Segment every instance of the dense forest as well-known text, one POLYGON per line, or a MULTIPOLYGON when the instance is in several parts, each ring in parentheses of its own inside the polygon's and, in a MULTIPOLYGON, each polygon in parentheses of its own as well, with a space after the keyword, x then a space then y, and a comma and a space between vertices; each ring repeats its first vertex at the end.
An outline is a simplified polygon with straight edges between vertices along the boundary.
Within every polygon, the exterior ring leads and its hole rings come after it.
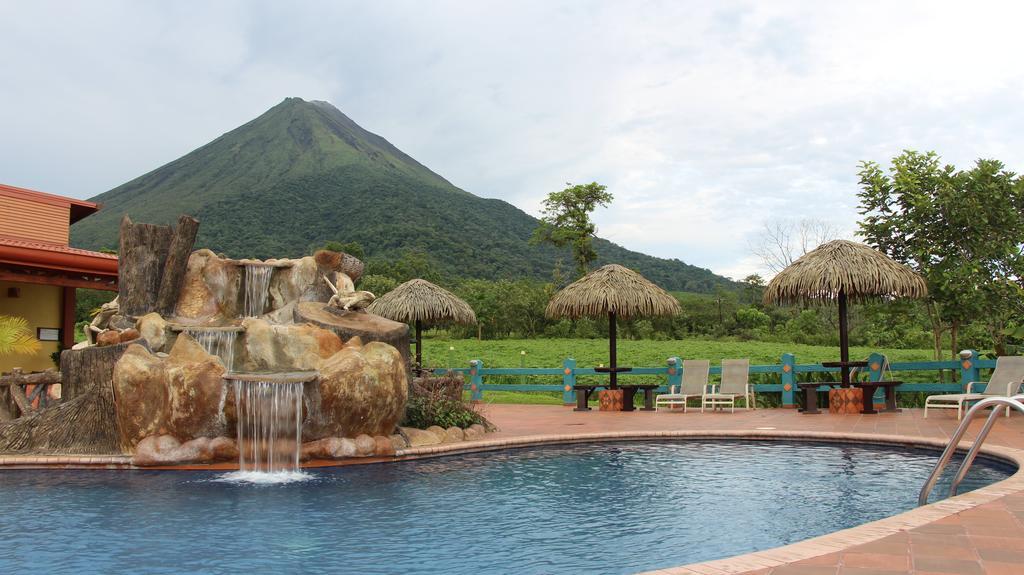
MULTIPOLYGON (((170 163, 92 199, 103 204, 102 211, 72 226, 73 244, 91 249, 116 248, 118 223, 123 213, 141 222, 172 223, 182 213, 194 215, 202 222, 196 244, 233 257, 297 257, 328 241, 359 242, 368 258, 395 260, 410 252, 428 252, 442 276, 451 279, 547 279, 559 261, 572 262, 571 252, 528 242, 539 221, 505 201, 477 197, 456 187, 381 138, 365 130, 329 104, 290 98, 251 122, 170 163)), ((607 241, 596 238, 597 264, 613 262, 632 267, 665 288, 706 293, 732 281, 676 259, 662 259, 634 252, 607 241)))

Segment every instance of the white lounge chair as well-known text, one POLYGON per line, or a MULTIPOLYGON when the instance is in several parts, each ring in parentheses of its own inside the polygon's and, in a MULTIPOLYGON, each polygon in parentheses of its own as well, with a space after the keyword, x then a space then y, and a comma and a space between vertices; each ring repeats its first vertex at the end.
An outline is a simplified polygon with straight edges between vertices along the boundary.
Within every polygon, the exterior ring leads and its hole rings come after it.
POLYGON ((687 410, 687 399, 701 397, 706 394, 709 376, 710 362, 706 360, 682 360, 682 381, 678 394, 674 385, 670 387, 670 393, 658 395, 655 399, 655 411, 664 406, 671 409, 682 405, 684 414, 687 410))
POLYGON ((734 413, 736 399, 745 397, 746 409, 752 409, 754 401, 754 394, 749 382, 749 359, 744 359, 722 360, 722 374, 721 383, 717 390, 712 393, 705 393, 702 397, 702 413, 707 406, 712 409, 729 406, 734 413))
MULTIPOLYGON (((1024 375, 1024 356, 1003 356, 997 358, 995 368, 988 382, 969 382, 966 389, 966 393, 937 395, 926 397, 924 417, 927 418, 929 408, 936 409, 956 409, 958 421, 962 418, 963 413, 968 404, 990 397, 1011 396, 1019 392, 1024 375), (984 390, 979 392, 972 392, 973 387, 979 384, 985 384, 984 390)), ((1006 416, 1010 416, 1010 409, 1006 408, 1006 416)))

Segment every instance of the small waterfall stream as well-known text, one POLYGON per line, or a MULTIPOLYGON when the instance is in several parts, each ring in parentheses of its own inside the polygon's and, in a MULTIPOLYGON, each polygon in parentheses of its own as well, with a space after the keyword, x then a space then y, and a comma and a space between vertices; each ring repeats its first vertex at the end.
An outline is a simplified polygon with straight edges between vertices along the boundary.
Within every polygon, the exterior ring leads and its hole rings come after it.
POLYGON ((237 439, 239 451, 239 467, 241 473, 263 473, 298 472, 301 443, 303 382, 281 382, 236 380, 230 382, 233 387, 237 416, 237 439))
POLYGON ((262 264, 245 264, 245 282, 244 317, 257 317, 264 314, 268 297, 270 280, 274 270, 273 266, 262 264))
POLYGON ((186 328, 184 331, 196 340, 209 354, 219 356, 229 372, 233 370, 234 366, 234 354, 237 331, 232 330, 201 328, 186 328))

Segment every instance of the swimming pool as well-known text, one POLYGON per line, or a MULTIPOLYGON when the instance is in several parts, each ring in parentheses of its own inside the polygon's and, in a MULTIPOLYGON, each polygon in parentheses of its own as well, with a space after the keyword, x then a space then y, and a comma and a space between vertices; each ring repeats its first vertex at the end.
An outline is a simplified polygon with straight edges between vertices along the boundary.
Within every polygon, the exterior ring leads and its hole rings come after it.
MULTIPOLYGON (((917 492, 937 458, 937 452, 912 448, 808 443, 709 440, 602 443, 536 447, 405 462, 311 470, 309 481, 278 486, 218 482, 222 474, 211 472, 137 471, 7 470, 0 473, 0 572, 93 573, 628 573, 724 557, 782 545, 889 516, 914 507, 917 492)), ((960 492, 1003 479, 1014 472, 1013 466, 979 459, 960 492)))

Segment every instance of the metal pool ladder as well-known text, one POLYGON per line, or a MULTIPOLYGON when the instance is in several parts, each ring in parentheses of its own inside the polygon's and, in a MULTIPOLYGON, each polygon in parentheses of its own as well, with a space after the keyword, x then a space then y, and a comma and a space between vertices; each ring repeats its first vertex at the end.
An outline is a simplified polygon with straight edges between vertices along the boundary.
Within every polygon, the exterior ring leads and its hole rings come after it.
POLYGON ((981 411, 989 407, 993 409, 986 422, 968 451, 955 476, 950 486, 949 497, 956 496, 959 485, 964 478, 992 428, 1005 407, 1007 416, 1012 408, 1024 413, 1024 394, 1020 394, 1010 397, 992 397, 983 399, 968 410, 954 433, 924 485, 919 494, 918 505, 927 505, 928 497, 942 471, 951 459, 971 422, 981 411))

